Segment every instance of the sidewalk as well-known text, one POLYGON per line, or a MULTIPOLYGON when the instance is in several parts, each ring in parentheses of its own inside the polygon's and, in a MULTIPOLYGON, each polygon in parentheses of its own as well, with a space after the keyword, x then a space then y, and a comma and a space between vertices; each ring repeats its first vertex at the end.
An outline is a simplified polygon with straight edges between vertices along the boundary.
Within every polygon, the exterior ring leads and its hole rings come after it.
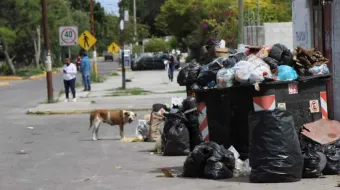
POLYGON ((114 93, 117 88, 121 87, 122 83, 121 76, 110 76, 102 83, 96 83, 92 84, 92 92, 82 92, 83 87, 77 88, 77 102, 64 102, 65 98, 65 94, 61 94, 57 103, 47 104, 40 104, 34 108, 30 108, 27 112, 29 114, 73 114, 88 113, 95 109, 125 109, 134 111, 143 110, 150 110, 154 103, 170 103, 171 97, 186 97, 185 87, 181 87, 175 82, 169 82, 165 72, 161 71, 143 71, 139 72, 126 72, 126 78, 132 81, 126 83, 126 89, 139 88, 149 92, 151 94, 143 95, 118 95, 114 93))

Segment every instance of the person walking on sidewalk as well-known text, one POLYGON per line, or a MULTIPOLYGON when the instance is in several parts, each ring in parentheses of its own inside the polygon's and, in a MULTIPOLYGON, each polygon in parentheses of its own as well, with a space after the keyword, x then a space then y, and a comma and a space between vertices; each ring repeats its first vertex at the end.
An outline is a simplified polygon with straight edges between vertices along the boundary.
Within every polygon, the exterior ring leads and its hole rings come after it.
POLYGON ((174 55, 170 54, 169 60, 170 62, 168 66, 168 75, 171 82, 173 82, 173 78, 175 67, 176 59, 174 55))
POLYGON ((69 101, 69 89, 71 89, 72 94, 73 98, 72 101, 75 102, 76 100, 76 92, 75 88, 76 78, 77 69, 75 65, 76 64, 71 63, 69 58, 66 58, 65 60, 65 64, 63 67, 63 75, 65 91, 66 98, 65 102, 69 101))
POLYGON ((81 70, 82 76, 84 87, 84 91, 91 91, 91 85, 90 81, 91 82, 90 78, 91 68, 91 63, 86 52, 83 52, 83 56, 81 62, 81 70))

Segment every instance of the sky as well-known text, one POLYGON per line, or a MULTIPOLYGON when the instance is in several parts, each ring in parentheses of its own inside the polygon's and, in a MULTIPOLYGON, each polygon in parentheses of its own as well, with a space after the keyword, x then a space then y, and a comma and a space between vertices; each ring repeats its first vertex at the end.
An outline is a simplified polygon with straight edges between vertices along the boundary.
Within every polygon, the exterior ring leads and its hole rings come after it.
POLYGON ((113 13, 117 15, 118 15, 119 7, 118 9, 118 4, 119 0, 96 0, 101 3, 107 13, 113 13))

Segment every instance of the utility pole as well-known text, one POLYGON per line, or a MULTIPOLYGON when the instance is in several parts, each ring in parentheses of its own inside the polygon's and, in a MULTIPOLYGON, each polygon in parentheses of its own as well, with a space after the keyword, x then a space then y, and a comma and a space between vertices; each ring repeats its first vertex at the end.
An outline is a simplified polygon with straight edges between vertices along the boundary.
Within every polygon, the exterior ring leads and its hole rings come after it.
POLYGON ((121 57, 122 63, 121 62, 122 67, 122 89, 126 89, 126 76, 125 63, 125 53, 124 49, 125 44, 124 39, 124 22, 128 20, 128 12, 127 12, 123 9, 124 10, 120 12, 122 13, 121 16, 120 25, 121 39, 120 39, 122 58, 121 57))
POLYGON ((133 4, 134 18, 134 36, 136 39, 137 41, 137 27, 136 12, 136 0, 133 0, 133 4))
POLYGON ((259 35, 258 32, 259 34, 260 20, 260 2, 261 1, 257 0, 257 24, 256 28, 257 42, 258 47, 260 44, 259 39, 259 35))
POLYGON ((45 58, 46 77, 47 85, 47 89, 48 103, 53 103, 54 99, 53 96, 53 92, 52 73, 52 62, 50 52, 49 43, 49 39, 48 22, 47 15, 46 0, 41 0, 42 12, 42 17, 44 37, 44 52, 46 57, 45 58))
POLYGON ((238 12, 239 16, 238 21, 238 43, 241 44, 243 43, 244 30, 243 30, 244 28, 244 24, 243 22, 244 18, 244 14, 243 7, 244 3, 243 0, 238 0, 238 12))
MULTIPOLYGON (((90 0, 90 7, 91 23, 91 33, 94 37, 95 36, 95 32, 94 19, 94 0, 90 0)), ((93 57, 93 71, 95 75, 95 78, 97 78, 97 60, 96 45, 98 44, 94 44, 93 57)))

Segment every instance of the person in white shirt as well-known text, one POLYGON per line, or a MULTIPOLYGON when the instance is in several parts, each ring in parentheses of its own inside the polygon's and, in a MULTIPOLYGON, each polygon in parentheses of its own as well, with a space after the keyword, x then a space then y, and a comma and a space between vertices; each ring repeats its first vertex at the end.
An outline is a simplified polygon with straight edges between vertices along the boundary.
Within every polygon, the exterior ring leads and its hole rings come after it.
POLYGON ((73 98, 72 101, 75 102, 76 100, 76 92, 75 88, 76 78, 77 69, 75 65, 76 64, 71 63, 69 58, 66 58, 65 60, 65 64, 63 67, 63 75, 65 91, 66 98, 65 102, 69 101, 69 89, 71 89, 72 94, 73 98))

